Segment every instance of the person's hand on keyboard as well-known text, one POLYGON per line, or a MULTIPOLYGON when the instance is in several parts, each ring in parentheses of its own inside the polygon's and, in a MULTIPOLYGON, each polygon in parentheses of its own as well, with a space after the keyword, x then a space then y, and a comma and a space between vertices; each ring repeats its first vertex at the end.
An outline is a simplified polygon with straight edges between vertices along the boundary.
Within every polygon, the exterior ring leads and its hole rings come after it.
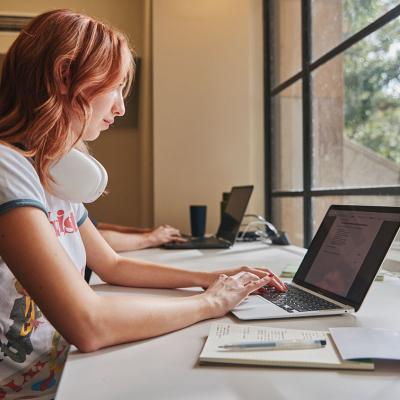
POLYGON ((271 282, 272 277, 268 274, 266 274, 261 278, 250 272, 240 272, 236 274, 229 276, 225 274, 221 274, 217 280, 202 294, 208 303, 208 313, 213 318, 221 317, 239 304, 251 293, 265 285, 271 282))
POLYGON ((152 247, 156 247, 166 243, 173 242, 186 242, 187 240, 182 237, 179 230, 169 225, 161 225, 150 232, 146 234, 151 242, 152 243, 152 247))
MULTIPOLYGON (((216 271, 215 274, 224 274, 230 276, 237 274, 241 272, 248 272, 253 274, 260 278, 268 277, 268 282, 264 285, 274 287, 277 291, 282 292, 286 292, 287 288, 286 284, 277 277, 273 272, 266 268, 257 267, 242 266, 238 268, 216 271)), ((263 290, 261 286, 260 290, 263 290)))

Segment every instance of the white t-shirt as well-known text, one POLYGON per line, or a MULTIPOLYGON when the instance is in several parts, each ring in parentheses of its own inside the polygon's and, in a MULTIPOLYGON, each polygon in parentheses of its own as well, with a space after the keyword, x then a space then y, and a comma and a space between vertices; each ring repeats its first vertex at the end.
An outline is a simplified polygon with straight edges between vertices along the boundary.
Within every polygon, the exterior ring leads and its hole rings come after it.
MULTIPOLYGON (((68 349, 68 345, 47 320, 4 262, 0 255, 0 399, 36 398, 53 399, 68 349)), ((0 214, 5 213, 14 208, 27 206, 39 208, 45 213, 57 237, 78 270, 83 275, 86 262, 86 255, 78 227, 86 220, 87 212, 82 204, 71 203, 55 197, 45 191, 31 162, 16 151, 0 144, 0 214)), ((21 252, 25 243, 20 243, 21 252)), ((51 273, 51 265, 48 272, 51 273)))

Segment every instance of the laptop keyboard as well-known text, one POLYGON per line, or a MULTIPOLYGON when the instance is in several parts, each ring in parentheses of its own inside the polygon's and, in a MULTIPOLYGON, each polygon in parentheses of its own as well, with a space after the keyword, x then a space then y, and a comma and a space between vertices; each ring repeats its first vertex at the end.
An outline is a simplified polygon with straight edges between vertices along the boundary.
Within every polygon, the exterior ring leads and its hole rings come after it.
POLYGON ((164 244, 163 247, 171 249, 219 249, 226 248, 230 247, 231 243, 215 237, 206 237, 202 238, 192 238, 186 242, 182 242, 175 243, 173 242, 164 244))
POLYGON ((199 243, 205 243, 203 242, 212 243, 222 243, 220 242, 222 241, 215 237, 210 237, 196 238, 192 237, 192 238, 188 240, 191 240, 189 241, 196 244, 199 243))
POLYGON ((264 293, 258 294, 260 295, 269 301, 290 313, 296 311, 300 312, 336 309, 340 307, 330 302, 299 289, 291 285, 287 285, 289 290, 285 293, 279 292, 271 287, 264 287, 265 291, 264 293))

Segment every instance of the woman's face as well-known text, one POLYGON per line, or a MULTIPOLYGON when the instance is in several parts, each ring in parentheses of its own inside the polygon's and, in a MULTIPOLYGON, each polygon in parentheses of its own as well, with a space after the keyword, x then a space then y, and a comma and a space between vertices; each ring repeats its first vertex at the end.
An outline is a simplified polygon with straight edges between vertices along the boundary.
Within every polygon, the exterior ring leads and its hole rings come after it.
MULTIPOLYGON (((92 115, 88 122, 83 136, 83 140, 88 141, 93 141, 99 136, 101 131, 107 130, 114 121, 114 118, 125 115, 125 109, 122 91, 123 91, 123 81, 114 87, 105 92, 98 95, 90 102, 92 109, 92 115)), ((78 133, 81 130, 77 130, 78 133)))

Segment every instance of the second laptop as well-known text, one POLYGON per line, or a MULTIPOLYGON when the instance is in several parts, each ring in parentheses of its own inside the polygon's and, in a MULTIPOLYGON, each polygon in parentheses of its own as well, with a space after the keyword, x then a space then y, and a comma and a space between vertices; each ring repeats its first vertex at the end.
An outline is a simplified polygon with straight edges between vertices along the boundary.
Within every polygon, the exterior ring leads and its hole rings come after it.
POLYGON ((167 249, 204 249, 229 248, 234 242, 240 227, 244 215, 253 190, 253 186, 234 186, 232 189, 216 235, 200 238, 190 238, 185 242, 173 242, 165 244, 163 247, 167 249))

